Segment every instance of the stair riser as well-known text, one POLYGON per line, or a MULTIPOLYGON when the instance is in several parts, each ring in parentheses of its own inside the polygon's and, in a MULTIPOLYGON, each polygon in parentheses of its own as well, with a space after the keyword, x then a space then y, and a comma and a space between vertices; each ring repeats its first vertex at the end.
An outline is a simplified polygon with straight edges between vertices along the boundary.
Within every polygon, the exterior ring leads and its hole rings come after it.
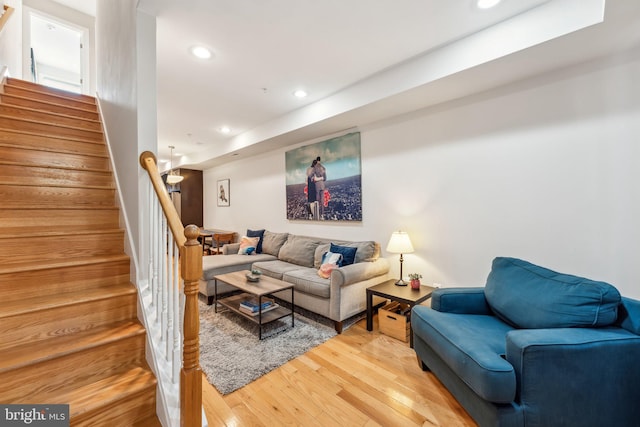
POLYGON ((35 109, 44 110, 55 113, 92 120, 99 120, 99 116, 97 112, 88 111, 80 109, 44 102, 38 100, 5 94, 0 94, 0 103, 7 105, 12 105, 35 109))
POLYGON ((0 200, 3 200, 3 208, 80 208, 103 207, 114 206, 115 200, 115 190, 60 187, 32 187, 20 186, 0 185, 0 200))
POLYGON ((100 263, 53 269, 35 270, 18 273, 8 273, 0 274, 0 295, 7 301, 32 298, 44 298, 48 295, 54 295, 62 293, 81 292, 91 289, 127 282, 130 278, 130 261, 126 260, 120 261, 100 263))
POLYGON ((23 165, 12 165, 0 164, 0 182, 7 184, 48 186, 52 185, 59 186, 90 186, 112 187, 113 183, 112 174, 107 171, 103 172, 91 171, 56 169, 57 168, 27 167, 23 165))
POLYGON ((63 209, 55 210, 45 209, 41 210, 33 209, 24 210, 16 209, 4 209, 0 208, 0 222, 2 229, 10 229, 16 227, 43 227, 47 229, 58 227, 73 227, 79 230, 96 229, 102 228, 111 229, 119 227, 119 211, 115 208, 99 210, 69 210, 63 209))
POLYGON ((120 230, 112 233, 89 235, 84 234, 60 236, 35 236, 29 239, 21 237, 0 238, 0 260, 4 260, 5 264, 32 262, 60 259, 123 254, 124 231, 120 230), (24 244, 28 242, 36 242, 36 244, 24 244))
POLYGON ((20 119, 36 121, 43 124, 69 126, 94 131, 103 131, 100 123, 96 121, 85 120, 75 117, 69 117, 62 115, 52 114, 48 112, 29 109, 2 104, 0 104, 0 115, 20 119))
POLYGON ((102 346, 88 349, 39 363, 0 373, 0 383, 3 387, 3 403, 7 404, 16 403, 67 403, 57 401, 58 396, 70 389, 80 387, 98 380, 127 370, 134 366, 142 366, 146 364, 144 356, 145 342, 145 334, 124 338, 102 346))
POLYGON ((76 138, 88 141, 99 142, 103 142, 103 136, 101 131, 92 131, 43 123, 8 117, 0 116, 0 128, 4 128, 10 130, 19 130, 56 136, 71 138, 76 138))
POLYGON ((8 162, 16 162, 40 166, 65 167, 84 169, 88 169, 109 170, 109 160, 105 157, 95 157, 98 156, 105 156, 106 149, 103 145, 51 139, 47 150, 61 150, 65 152, 39 151, 41 143, 32 141, 9 140, 4 138, 2 132, 0 132, 0 144, 5 144, 0 147, 0 158, 8 162))
POLYGON ((155 385, 141 392, 134 395, 124 395, 123 399, 81 414, 74 415, 74 407, 70 408, 71 416, 71 424, 75 427, 93 427, 102 426, 106 427, 117 426, 129 426, 143 421, 155 415, 156 411, 156 402, 155 385))
POLYGON ((136 315, 136 309, 137 293, 129 294, 70 306, 61 307, 13 316, 6 318, 0 318, 0 334, 3 338, 0 348, 18 345, 90 330, 109 323, 122 320, 135 319, 136 315))
POLYGON ((21 87, 9 84, 4 86, 4 93, 19 96, 30 98, 56 104, 68 106, 95 112, 97 111, 97 107, 95 103, 85 102, 67 97, 63 97, 44 92, 36 91, 21 87))

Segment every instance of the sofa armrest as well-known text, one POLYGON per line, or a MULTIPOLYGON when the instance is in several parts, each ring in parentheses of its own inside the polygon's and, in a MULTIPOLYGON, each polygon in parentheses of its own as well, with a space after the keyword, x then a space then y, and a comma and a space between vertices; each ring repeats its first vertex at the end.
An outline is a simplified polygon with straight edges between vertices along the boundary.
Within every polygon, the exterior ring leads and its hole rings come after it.
POLYGON ((352 264, 332 270, 330 276, 331 286, 343 286, 364 281, 374 277, 387 274, 390 268, 390 265, 388 260, 384 258, 378 258, 377 260, 370 262, 366 261, 352 264))
POLYGON ((222 246, 221 251, 222 255, 224 255, 237 254, 240 247, 240 243, 229 243, 222 246))
POLYGON ((436 311, 463 314, 472 314, 487 315, 492 314, 485 298, 484 287, 459 287, 457 288, 443 288, 435 290, 432 294, 431 299, 431 307, 436 311))
POLYGON ((525 418, 534 425, 553 425, 560 419, 571 420, 571 425, 636 425, 640 412, 637 406, 637 386, 640 382, 640 337, 622 328, 598 328, 519 329, 508 332, 506 338, 506 358, 514 367, 518 386, 516 398, 528 411, 525 418))

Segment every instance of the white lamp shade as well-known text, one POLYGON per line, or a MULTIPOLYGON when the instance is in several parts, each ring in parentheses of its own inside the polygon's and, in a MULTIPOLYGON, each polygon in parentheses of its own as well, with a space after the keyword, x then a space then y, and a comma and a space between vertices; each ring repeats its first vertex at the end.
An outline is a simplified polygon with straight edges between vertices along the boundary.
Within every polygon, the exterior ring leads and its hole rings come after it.
POLYGON ((167 175, 166 182, 170 185, 174 185, 180 182, 184 179, 184 177, 179 175, 174 175, 170 173, 167 175))
POLYGON ((414 252, 414 249, 407 233, 402 231, 395 231, 392 235, 387 246, 387 252, 393 253, 397 253, 401 254, 410 253, 414 252))

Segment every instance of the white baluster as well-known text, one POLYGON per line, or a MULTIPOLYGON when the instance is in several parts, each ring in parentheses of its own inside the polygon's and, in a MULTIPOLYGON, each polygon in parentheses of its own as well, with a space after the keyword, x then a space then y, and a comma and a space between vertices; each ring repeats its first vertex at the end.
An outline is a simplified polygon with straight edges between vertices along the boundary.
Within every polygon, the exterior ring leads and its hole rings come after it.
MULTIPOLYGON (((161 300, 161 311, 160 315, 161 323, 161 343, 164 344, 165 334, 167 326, 167 296, 168 282, 167 237, 168 231, 166 219, 163 215, 161 225, 161 253, 162 255, 161 260, 162 264, 161 273, 161 294, 160 292, 161 300)), ((160 346, 163 351, 165 350, 164 345, 160 346)))
MULTIPOLYGON (((182 307, 181 300, 182 290, 179 266, 179 252, 174 260, 174 281, 173 294, 174 308, 173 312, 174 316, 173 341, 173 382, 178 385, 179 381, 179 376, 182 364, 181 337, 181 324, 180 320, 182 317, 182 307)), ((179 250, 176 245, 176 250, 179 250)))
POLYGON ((167 290, 166 288, 167 296, 167 328, 163 332, 165 343, 165 352, 167 361, 171 362, 172 350, 172 339, 173 335, 172 330, 174 326, 173 319, 173 310, 174 306, 173 299, 173 292, 175 276, 174 260, 175 256, 175 242, 172 234, 168 232, 168 242, 167 273, 168 271, 167 280, 167 290))

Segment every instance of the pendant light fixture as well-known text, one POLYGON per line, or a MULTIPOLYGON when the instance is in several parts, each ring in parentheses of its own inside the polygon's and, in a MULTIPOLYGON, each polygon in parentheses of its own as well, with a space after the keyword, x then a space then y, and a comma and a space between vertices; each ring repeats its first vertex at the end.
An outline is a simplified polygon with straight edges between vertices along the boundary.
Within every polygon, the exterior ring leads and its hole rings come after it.
POLYGON ((172 170, 173 160, 173 152, 174 146, 169 146, 170 150, 171 150, 170 165, 169 173, 167 175, 166 180, 167 184, 172 185, 174 185, 181 182, 184 178, 183 176, 179 175, 172 170))

